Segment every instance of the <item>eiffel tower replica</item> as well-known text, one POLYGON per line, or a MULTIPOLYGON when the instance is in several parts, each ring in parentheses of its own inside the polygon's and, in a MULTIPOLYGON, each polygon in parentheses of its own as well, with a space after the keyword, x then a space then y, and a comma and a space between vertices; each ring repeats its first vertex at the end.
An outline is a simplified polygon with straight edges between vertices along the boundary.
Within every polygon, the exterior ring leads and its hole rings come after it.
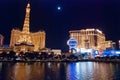
POLYGON ((41 49, 45 47, 45 32, 44 31, 40 31, 33 33, 30 32, 30 28, 29 24, 30 20, 29 22, 30 14, 30 5, 28 2, 26 9, 26 13, 24 22, 22 31, 15 29, 12 30, 11 37, 10 46, 13 47, 14 51, 18 52, 19 51, 25 52, 30 51, 39 51, 37 50, 41 49))
POLYGON ((15 44, 16 48, 17 48, 21 49, 19 50, 24 52, 28 51, 32 51, 34 46, 34 44, 32 43, 29 29, 29 19, 30 9, 30 5, 28 2, 26 9, 26 14, 24 23, 21 35, 20 34, 19 39, 15 44))

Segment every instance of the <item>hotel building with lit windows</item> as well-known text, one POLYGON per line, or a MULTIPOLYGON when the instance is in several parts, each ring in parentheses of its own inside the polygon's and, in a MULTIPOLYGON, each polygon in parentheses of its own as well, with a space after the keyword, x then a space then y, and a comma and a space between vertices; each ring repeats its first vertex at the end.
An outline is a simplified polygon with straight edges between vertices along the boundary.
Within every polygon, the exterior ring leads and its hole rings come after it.
POLYGON ((3 46, 4 36, 0 34, 0 47, 3 46))
POLYGON ((100 50, 100 49, 105 50, 107 48, 111 48, 112 47, 111 43, 112 45, 112 41, 106 41, 105 34, 101 31, 98 29, 82 29, 80 30, 73 30, 69 31, 70 35, 69 37, 71 38, 75 38, 76 39, 78 43, 76 47, 77 48, 84 48, 89 49, 90 48, 100 50))
POLYGON ((10 47, 12 47, 15 52, 22 51, 24 52, 29 51, 38 51, 43 48, 45 48, 45 39, 46 35, 45 31, 40 31, 32 33, 34 32, 30 32, 29 26, 29 22, 30 10, 30 4, 27 4, 26 11, 25 19, 24 23, 23 28, 22 30, 16 29, 12 29, 11 34, 10 47))

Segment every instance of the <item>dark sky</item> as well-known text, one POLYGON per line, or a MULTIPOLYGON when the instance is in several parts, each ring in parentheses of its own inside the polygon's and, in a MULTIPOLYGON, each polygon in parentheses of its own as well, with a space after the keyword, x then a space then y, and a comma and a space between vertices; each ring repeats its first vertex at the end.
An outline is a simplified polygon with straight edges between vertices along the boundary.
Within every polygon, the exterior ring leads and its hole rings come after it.
MULTIPOLYGON (((107 38, 107 40, 112 40, 118 42, 116 41, 120 39, 120 0, 30 0, 31 8, 31 18, 30 28, 31 32, 33 32, 41 30, 45 30, 46 32, 46 47, 53 48, 59 48, 65 51, 68 49, 66 42, 69 38, 69 30, 79 29, 88 28, 97 28, 103 31, 105 34, 107 38), (61 6, 61 10, 57 10, 57 6, 61 6)), ((25 14, 25 9, 27 2, 27 0, 0 0, 0 34, 4 35, 5 37, 4 45, 5 44, 9 44, 10 40, 10 38, 11 30, 16 27, 22 29, 23 25, 24 18, 25 14)))

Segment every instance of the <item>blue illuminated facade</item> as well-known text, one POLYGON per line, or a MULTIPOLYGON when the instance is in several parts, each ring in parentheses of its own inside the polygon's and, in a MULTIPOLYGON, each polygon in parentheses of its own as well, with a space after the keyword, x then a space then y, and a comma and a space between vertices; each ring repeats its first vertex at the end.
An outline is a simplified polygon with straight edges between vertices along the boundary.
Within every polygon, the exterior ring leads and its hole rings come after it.
POLYGON ((102 54, 104 57, 109 56, 120 56, 120 50, 104 50, 102 54))

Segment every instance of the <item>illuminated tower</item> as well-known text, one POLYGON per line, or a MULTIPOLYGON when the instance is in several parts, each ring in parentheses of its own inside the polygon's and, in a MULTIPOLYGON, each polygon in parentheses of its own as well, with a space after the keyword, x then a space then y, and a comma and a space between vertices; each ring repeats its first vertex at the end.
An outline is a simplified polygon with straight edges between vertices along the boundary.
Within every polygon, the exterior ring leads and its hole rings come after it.
POLYGON ((19 35, 19 39, 18 40, 15 44, 14 50, 17 51, 23 51, 24 52, 29 51, 33 51, 34 47, 34 44, 32 43, 29 29, 29 21, 30 9, 30 5, 28 2, 26 9, 26 13, 24 22, 23 29, 21 33, 21 35, 19 35))
POLYGON ((22 32, 26 34, 29 34, 30 30, 29 32, 29 21, 30 9, 30 4, 28 3, 26 8, 26 12, 25 19, 22 32))
POLYGON ((13 47, 14 51, 18 52, 19 51, 24 51, 22 52, 31 51, 38 51, 43 48, 45 48, 45 38, 46 34, 45 31, 40 31, 33 33, 34 32, 30 32, 29 22, 31 21, 29 21, 30 15, 30 5, 28 2, 26 9, 26 13, 24 22, 22 31, 18 29, 13 29, 11 32, 11 33, 10 47, 13 47))
POLYGON ((31 42, 31 38, 29 28, 29 22, 30 8, 30 4, 28 2, 26 9, 26 13, 23 27, 22 34, 21 34, 19 39, 18 42, 19 43, 20 43, 33 44, 31 42))

